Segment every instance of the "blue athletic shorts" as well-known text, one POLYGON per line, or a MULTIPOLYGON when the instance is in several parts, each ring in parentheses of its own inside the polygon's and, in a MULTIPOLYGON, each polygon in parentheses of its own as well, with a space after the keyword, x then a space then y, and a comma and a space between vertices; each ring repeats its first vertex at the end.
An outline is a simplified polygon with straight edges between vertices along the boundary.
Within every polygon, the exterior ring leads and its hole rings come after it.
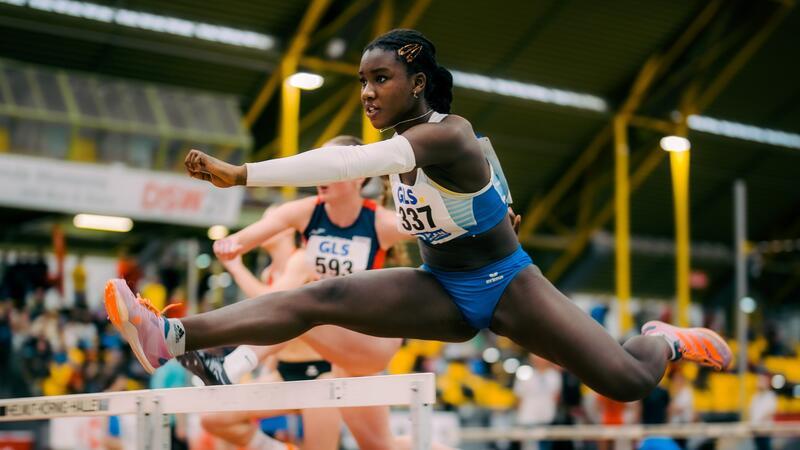
POLYGON ((518 273, 533 262, 520 245, 515 252, 500 260, 480 268, 468 271, 442 271, 423 264, 421 268, 431 273, 442 285, 452 298, 468 323, 475 328, 480 329, 488 328, 490 324, 497 304, 505 289, 518 273))

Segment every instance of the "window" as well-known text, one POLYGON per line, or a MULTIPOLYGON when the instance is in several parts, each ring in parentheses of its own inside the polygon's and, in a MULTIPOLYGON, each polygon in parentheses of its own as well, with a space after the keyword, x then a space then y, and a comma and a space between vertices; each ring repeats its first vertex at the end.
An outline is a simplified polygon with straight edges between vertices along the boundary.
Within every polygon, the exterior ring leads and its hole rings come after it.
POLYGON ((69 83, 72 89, 78 109, 82 115, 94 118, 100 118, 100 113, 94 93, 94 88, 91 84, 89 79, 82 76, 70 75, 69 79, 69 83))
POLYGON ((42 156, 58 159, 66 159, 69 148, 69 126, 26 119, 14 119, 9 122, 10 148, 13 152, 29 155, 42 156))
POLYGON ((33 92, 33 87, 30 82, 24 71, 20 69, 12 67, 6 67, 4 71, 15 104, 18 106, 33 108, 37 107, 33 92))
POLYGON ((35 74, 39 86, 41 90, 45 108, 51 111, 66 112, 67 110, 65 101, 57 79, 54 73, 43 71, 37 71, 35 74))

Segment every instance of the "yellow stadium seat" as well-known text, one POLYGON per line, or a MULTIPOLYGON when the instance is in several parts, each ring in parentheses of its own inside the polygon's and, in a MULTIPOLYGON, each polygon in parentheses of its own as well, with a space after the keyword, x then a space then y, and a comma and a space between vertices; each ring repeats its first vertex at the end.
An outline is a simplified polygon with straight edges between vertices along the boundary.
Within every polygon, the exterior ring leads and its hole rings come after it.
POLYGON ((7 128, 3 127, 0 127, 0 153, 4 153, 9 151, 10 147, 9 142, 9 136, 7 128))
POLYGON ((756 362, 760 360, 763 353, 767 346, 767 340, 762 336, 758 336, 748 347, 748 357, 751 362, 756 362))
POLYGON ((699 372, 699 366, 695 364, 681 364, 680 369, 687 380, 691 382, 696 379, 699 372))
POLYGON ((787 359, 784 375, 787 379, 789 381, 793 383, 800 383, 800 359, 795 358, 787 359))
POLYGON ((85 360, 84 352, 77 348, 73 348, 68 351, 68 361, 76 365, 82 365, 85 360))
POLYGON ((87 162, 94 162, 97 160, 95 140, 75 135, 70 143, 69 158, 74 161, 87 162))
POLYGON ((50 376, 45 379, 42 386, 44 396, 63 395, 67 394, 67 387, 73 374, 73 369, 71 365, 66 363, 62 364, 50 363, 50 376))
POLYGON ((479 389, 476 389, 476 402, 479 406, 496 410, 506 410, 512 407, 516 404, 516 397, 511 390, 504 387, 496 382, 488 380, 484 380, 479 389))
POLYGON ((770 356, 763 359, 763 365, 768 371, 778 373, 785 373, 786 369, 785 368, 787 359, 783 357, 770 356))
POLYGON ((406 346, 403 346, 397 351, 391 360, 388 366, 388 372, 391 374, 404 374, 409 373, 412 371, 416 358, 416 354, 406 346))
POLYGON ((710 391, 706 390, 696 390, 693 395, 694 405, 695 410, 699 413, 711 412, 713 404, 713 397, 710 391))

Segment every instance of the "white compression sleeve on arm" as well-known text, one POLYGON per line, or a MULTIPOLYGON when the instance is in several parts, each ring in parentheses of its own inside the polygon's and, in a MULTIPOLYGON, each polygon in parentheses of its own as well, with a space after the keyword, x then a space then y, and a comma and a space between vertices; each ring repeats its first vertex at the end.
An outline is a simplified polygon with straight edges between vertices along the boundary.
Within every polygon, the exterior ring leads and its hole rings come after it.
POLYGON ((294 156, 246 164, 247 175, 246 186, 313 186, 332 182, 399 173, 404 173, 413 169, 416 164, 412 147, 406 138, 398 135, 390 139, 372 144, 349 146, 330 146, 305 152, 294 156))

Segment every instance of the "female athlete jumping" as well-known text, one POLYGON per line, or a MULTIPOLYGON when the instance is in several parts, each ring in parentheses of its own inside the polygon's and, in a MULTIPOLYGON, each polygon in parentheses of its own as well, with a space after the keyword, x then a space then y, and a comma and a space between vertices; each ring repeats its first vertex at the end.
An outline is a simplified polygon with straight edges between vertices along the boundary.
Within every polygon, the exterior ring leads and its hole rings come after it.
POLYGON ((616 400, 631 401, 644 397, 663 376, 668 360, 682 358, 721 369, 729 366, 733 355, 723 339, 708 329, 679 329, 660 322, 648 322, 643 328, 644 335, 631 338, 621 346, 598 324, 560 293, 542 274, 521 247, 507 217, 508 190, 499 166, 487 157, 487 141, 477 139, 468 120, 450 113, 452 78, 447 70, 437 64, 434 45, 417 31, 395 29, 375 39, 363 52, 359 70, 362 86, 361 101, 373 127, 396 130, 394 138, 367 145, 330 147, 290 157, 239 166, 230 165, 193 149, 184 162, 190 175, 220 186, 311 186, 349 179, 390 174, 400 227, 418 237, 424 265, 419 269, 399 268, 369 271, 313 283, 300 289, 267 295, 181 320, 161 318, 120 284, 109 284, 106 301, 109 315, 147 369, 189 350, 242 343, 273 344, 292 339, 318 325, 333 324, 376 336, 462 341, 471 338, 481 327, 514 340, 524 348, 566 368, 599 393, 616 400))

